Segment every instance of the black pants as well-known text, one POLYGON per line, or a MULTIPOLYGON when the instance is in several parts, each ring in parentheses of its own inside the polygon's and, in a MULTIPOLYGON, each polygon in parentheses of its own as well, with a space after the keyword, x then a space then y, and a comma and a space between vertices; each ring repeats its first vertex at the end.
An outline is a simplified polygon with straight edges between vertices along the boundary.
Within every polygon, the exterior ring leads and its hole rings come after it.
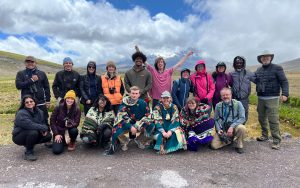
MULTIPOLYGON (((66 145, 64 135, 62 135, 63 137, 62 142, 59 143, 55 142, 55 138, 53 138, 52 152, 55 154, 61 154, 64 150, 64 146, 66 145)), ((66 130, 68 131, 71 141, 71 142, 75 142, 78 135, 78 129, 76 128, 71 128, 66 130)))
POLYGON ((49 133, 45 136, 42 136, 42 135, 39 131, 35 130, 25 130, 16 135, 13 135, 12 139, 14 143, 18 145, 23 146, 27 149, 25 150, 33 150, 33 149, 36 144, 48 142, 50 141, 52 137, 51 133, 47 132, 49 133))
POLYGON ((109 142, 112 135, 112 131, 110 127, 107 127, 103 128, 103 129, 101 133, 100 133, 98 137, 99 141, 99 143, 105 143, 109 142))

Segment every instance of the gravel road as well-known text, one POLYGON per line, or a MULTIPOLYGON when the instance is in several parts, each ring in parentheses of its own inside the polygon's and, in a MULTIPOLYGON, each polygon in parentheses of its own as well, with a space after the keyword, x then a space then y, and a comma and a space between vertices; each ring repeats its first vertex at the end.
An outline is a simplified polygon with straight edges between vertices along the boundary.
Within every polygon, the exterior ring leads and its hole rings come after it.
POLYGON ((254 141, 247 141, 245 144, 245 154, 237 154, 231 146, 216 151, 205 148, 201 148, 197 153, 193 152, 181 151, 171 154, 163 156, 158 155, 152 150, 139 150, 134 143, 130 143, 128 152, 120 151, 112 156, 102 156, 103 150, 99 148, 90 148, 78 142, 76 151, 72 152, 66 152, 58 156, 52 154, 50 149, 46 148, 42 145, 36 146, 35 151, 39 159, 35 162, 23 161, 22 156, 24 151, 22 147, 14 145, 0 146, 0 187, 6 188, 11 187, 38 187, 42 188, 47 187, 57 188, 66 187, 78 188, 91 187, 192 187, 249 187, 253 188, 266 187, 300 187, 300 139, 291 139, 283 141, 281 150, 277 151, 270 149, 270 142, 261 143, 254 141))

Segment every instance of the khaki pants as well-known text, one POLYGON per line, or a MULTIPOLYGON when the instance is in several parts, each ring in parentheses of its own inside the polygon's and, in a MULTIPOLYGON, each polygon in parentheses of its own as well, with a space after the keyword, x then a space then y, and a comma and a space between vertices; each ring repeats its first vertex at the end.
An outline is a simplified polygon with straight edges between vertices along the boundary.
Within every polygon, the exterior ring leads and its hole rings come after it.
POLYGON ((273 138, 273 142, 276 143, 280 143, 281 141, 280 131, 279 126, 279 100, 277 97, 276 99, 272 99, 266 100, 258 99, 257 111, 258 113, 258 119, 262 129, 262 136, 268 138, 268 123, 270 127, 270 131, 273 138))
MULTIPOLYGON (((239 148, 243 148, 243 141, 245 137, 246 133, 246 127, 243 125, 239 125, 235 128, 234 129, 234 137, 233 142, 235 142, 236 146, 234 147, 239 148)), ((226 143, 220 140, 220 138, 218 134, 215 134, 214 137, 213 142, 212 140, 211 147, 214 149, 218 149, 230 144, 231 143, 226 143)))

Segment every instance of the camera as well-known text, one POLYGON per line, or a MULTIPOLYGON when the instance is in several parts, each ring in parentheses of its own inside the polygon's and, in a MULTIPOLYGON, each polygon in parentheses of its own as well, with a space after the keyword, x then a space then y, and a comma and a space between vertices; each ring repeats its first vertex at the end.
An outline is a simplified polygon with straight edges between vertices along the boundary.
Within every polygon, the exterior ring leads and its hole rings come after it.
POLYGON ((38 91, 35 83, 29 87, 30 91, 30 93, 37 93, 38 91))
POLYGON ((225 135, 227 134, 221 133, 223 134, 219 134, 219 136, 220 140, 226 144, 227 144, 231 143, 231 139, 230 138, 225 135))
POLYGON ((109 88, 109 92, 110 94, 114 94, 116 89, 115 87, 111 87, 113 88, 109 88))

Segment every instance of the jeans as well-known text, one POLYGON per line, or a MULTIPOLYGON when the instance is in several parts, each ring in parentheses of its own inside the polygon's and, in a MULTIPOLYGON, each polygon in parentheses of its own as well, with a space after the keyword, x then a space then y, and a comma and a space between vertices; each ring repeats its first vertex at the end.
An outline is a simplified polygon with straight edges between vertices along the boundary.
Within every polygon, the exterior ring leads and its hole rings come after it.
MULTIPOLYGON (((53 138, 52 152, 55 154, 60 154, 64 151, 64 147, 66 143, 65 140, 64 135, 62 135, 63 137, 62 142, 59 143, 54 141, 56 140, 53 138)), ((71 142, 75 142, 78 135, 78 129, 76 128, 72 128, 65 130, 68 131, 71 141, 71 142)))

